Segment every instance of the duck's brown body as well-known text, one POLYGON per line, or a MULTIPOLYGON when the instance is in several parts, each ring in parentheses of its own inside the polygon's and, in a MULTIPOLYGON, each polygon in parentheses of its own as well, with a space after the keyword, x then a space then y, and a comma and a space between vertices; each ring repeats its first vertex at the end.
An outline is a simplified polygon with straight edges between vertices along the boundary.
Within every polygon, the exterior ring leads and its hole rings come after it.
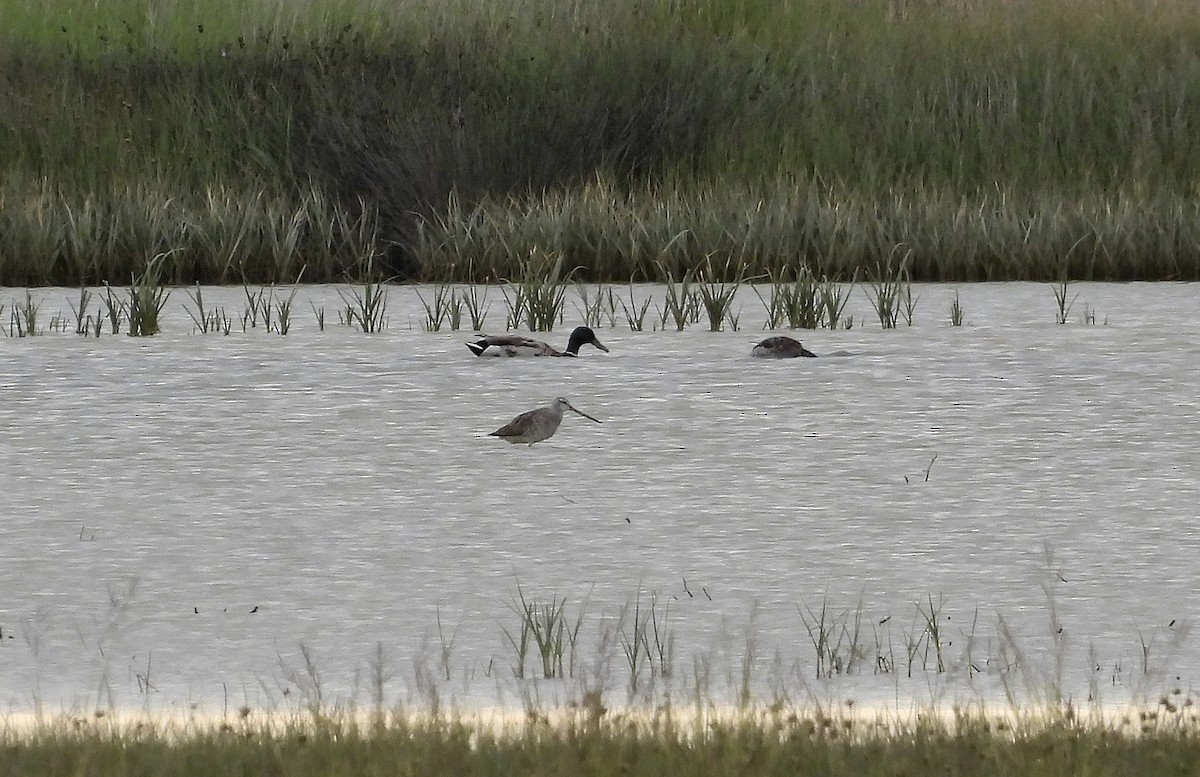
POLYGON ((815 353, 809 351, 798 341, 793 338, 785 336, 774 336, 765 339, 758 343, 752 350, 751 355, 760 358, 783 358, 806 357, 816 357, 815 353))

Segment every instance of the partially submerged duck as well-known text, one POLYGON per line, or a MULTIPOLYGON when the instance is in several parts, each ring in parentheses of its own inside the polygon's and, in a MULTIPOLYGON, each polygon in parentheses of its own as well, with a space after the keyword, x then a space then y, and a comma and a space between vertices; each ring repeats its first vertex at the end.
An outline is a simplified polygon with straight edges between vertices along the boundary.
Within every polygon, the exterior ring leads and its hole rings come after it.
POLYGON ((600 342, 591 328, 581 325, 572 331, 565 351, 559 351, 546 343, 530 338, 517 335, 485 335, 473 342, 468 342, 467 347, 477 356, 497 356, 504 357, 527 356, 557 356, 576 357, 581 346, 590 344, 605 352, 610 350, 600 342))
POLYGON ((554 435, 563 419, 564 411, 568 409, 597 423, 601 423, 599 420, 573 407, 567 399, 559 397, 546 406, 522 413, 507 424, 488 435, 499 437, 513 444, 526 443, 530 446, 554 435))
POLYGON ((761 341, 751 350, 751 356, 763 358, 783 358, 806 357, 816 357, 816 354, 806 349, 799 341, 787 336, 772 336, 761 341))

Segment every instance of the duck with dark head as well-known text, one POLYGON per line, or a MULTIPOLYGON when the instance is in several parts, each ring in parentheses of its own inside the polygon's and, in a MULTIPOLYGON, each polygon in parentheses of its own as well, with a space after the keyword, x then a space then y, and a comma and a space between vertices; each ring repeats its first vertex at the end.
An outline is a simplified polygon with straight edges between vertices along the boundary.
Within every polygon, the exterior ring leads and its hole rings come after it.
POLYGON ((548 356, 577 357, 581 346, 590 344, 605 352, 610 350, 600 342, 591 328, 581 325, 572 331, 565 351, 559 351, 546 343, 519 335, 484 335, 472 342, 467 342, 467 347, 477 356, 515 357, 520 356, 548 356))

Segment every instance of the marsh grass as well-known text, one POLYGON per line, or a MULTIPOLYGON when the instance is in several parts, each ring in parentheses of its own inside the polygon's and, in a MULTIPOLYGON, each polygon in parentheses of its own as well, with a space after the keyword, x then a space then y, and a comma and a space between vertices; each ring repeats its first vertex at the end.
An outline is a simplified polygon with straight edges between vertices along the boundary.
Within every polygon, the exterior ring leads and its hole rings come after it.
MULTIPOLYGON (((450 318, 452 302, 457 298, 451 285, 442 283, 436 286, 432 295, 431 302, 426 300, 419 290, 415 291, 427 315, 422 323, 422 328, 426 331, 433 332, 440 331, 442 326, 450 318)), ((451 328, 457 329, 457 325, 451 328)))
MULTIPOLYGON (((1066 681, 1065 658, 1073 643, 1055 602, 1063 576, 1048 546, 1040 562, 1049 650, 1034 654, 1002 616, 994 638, 978 639, 979 608, 954 630, 946 600, 928 594, 916 602, 904 645, 915 674, 928 673, 905 686, 886 618, 875 620, 861 600, 847 607, 829 601, 799 607, 815 660, 792 663, 777 651, 767 684, 758 675, 762 661, 755 628, 757 607, 748 614, 743 647, 733 654, 720 638, 712 650, 691 653, 690 678, 675 670, 674 599, 639 590, 614 617, 602 616, 590 660, 575 661, 575 639, 582 633, 587 600, 573 612, 565 597, 529 595, 519 583, 510 604, 519 628, 504 634, 512 647, 524 641, 531 664, 525 677, 490 679, 518 694, 519 705, 480 708, 456 701, 449 687, 460 666, 459 623, 451 627, 437 606, 435 653, 418 650, 412 657, 407 701, 390 695, 396 663, 380 641, 366 660, 365 685, 344 698, 317 650, 304 643, 278 655, 278 677, 260 680, 271 706, 224 704, 216 715, 197 705, 132 715, 115 706, 107 673, 92 705, 27 719, 11 714, 0 727, 5 763, 14 774, 378 774, 402 764, 406 774, 612 774, 616 764, 628 775, 698 774, 878 775, 943 773, 950 764, 954 774, 1089 775, 1194 774, 1200 763, 1198 697, 1168 672, 1161 692, 1143 684, 1187 635, 1174 623, 1138 632, 1137 694, 1129 704, 1101 704, 1101 660, 1094 645, 1088 647, 1089 696, 1074 698, 1066 681), (873 623, 875 671, 896 706, 844 696, 847 680, 869 673, 872 654, 867 624, 873 623), (999 677, 1007 696, 997 699, 975 685, 979 675, 999 677), (604 694, 624 679, 630 698, 624 706, 608 703, 604 694), (625 677, 610 673, 612 657, 624 662, 625 677), (912 690, 929 692, 924 701, 905 698, 912 690), (724 660, 727 692, 717 691, 724 660), (962 695, 945 683, 965 679, 962 695), (817 679, 799 677, 816 665, 817 679), (357 707, 360 689, 368 706, 357 707)), ((137 580, 110 586, 98 645, 103 645, 136 615, 137 580)), ((148 656, 131 667, 129 680, 141 698, 157 697, 163 669, 148 656)))
POLYGON ((474 284, 462 291, 460 298, 464 309, 468 316, 472 331, 483 332, 486 319, 490 306, 487 302, 488 289, 486 285, 482 286, 482 294, 479 285, 474 284))
POLYGON ((219 331, 221 314, 218 309, 206 309, 203 300, 203 288, 197 283, 194 290, 188 290, 187 294, 195 309, 184 305, 185 310, 193 322, 196 330, 203 334, 219 331))
POLYGON ((745 269, 743 264, 731 268, 731 263, 728 259, 720 269, 714 266, 711 254, 705 260, 695 276, 698 298, 708 318, 710 331, 716 332, 722 330, 727 321, 736 332, 737 326, 737 318, 732 309, 737 292, 745 278, 745 269), (728 283, 721 278, 733 278, 728 283))
POLYGON ((527 318, 527 301, 523 288, 519 285, 506 285, 500 285, 501 294, 504 298, 507 311, 505 323, 506 330, 518 329, 527 318), (509 292, 510 287, 512 291, 512 296, 510 299, 509 292))
POLYGON ((110 333, 114 335, 118 334, 122 323, 128 316, 128 308, 124 301, 118 298, 109 284, 104 283, 104 294, 101 299, 104 306, 105 317, 109 324, 110 333))
POLYGON ((43 334, 43 328, 40 324, 41 301, 34 302, 31 291, 26 289, 24 301, 18 305, 14 305, 14 310, 17 314, 17 336, 37 336, 43 334))
MULTIPOLYGON (((344 322, 347 326, 356 327, 363 333, 374 333, 382 331, 387 325, 388 290, 384 282, 367 280, 358 287, 338 288, 337 292, 344 306, 344 322)), ((373 274, 369 269, 366 275, 370 278, 373 274)))
POLYGON ((912 247, 914 280, 1055 280, 1066 262, 1072 279, 1194 279, 1200 276, 1200 208, 1193 191, 1200 164, 1190 140, 1200 109, 1191 99, 1200 81, 1191 53, 1200 39, 1200 10, 1180 0, 1158 4, 1152 14, 1130 0, 1024 3, 807 0, 787 5, 657 0, 619 7, 589 0, 565 7, 557 0, 501 0, 491 3, 334 3, 135 7, 127 0, 98 5, 54 0, 10 8, 0 35, 0 62, 8 97, 0 113, 6 171, 0 186, 0 283, 98 284, 134 274, 140 258, 181 247, 163 273, 168 283, 288 282, 303 260, 315 281, 362 280, 363 257, 379 255, 387 276, 472 282, 470 261, 489 275, 512 277, 532 246, 560 253, 590 281, 624 281, 667 254, 676 275, 708 255, 745 264, 752 277, 799 261, 840 280, 877 264, 897 242, 912 247))
POLYGON ((695 269, 686 269, 677 282, 670 267, 664 260, 658 260, 657 265, 661 281, 665 286, 664 305, 659 309, 660 328, 665 330, 669 320, 676 331, 683 331, 688 324, 697 322, 701 314, 701 296, 693 287, 696 277, 695 269))
POLYGON ((10 337, 19 337, 36 336, 42 334, 42 330, 39 324, 41 301, 35 302, 31 291, 26 289, 24 302, 14 303, 11 308, 8 332, 10 337))
POLYGON ((546 679, 556 679, 574 675, 576 664, 576 652, 579 634, 586 613, 586 599, 572 619, 567 612, 567 598, 554 595, 547 601, 526 597, 524 590, 518 582, 517 595, 509 605, 510 610, 518 616, 518 625, 513 632, 502 626, 502 633, 513 651, 515 661, 512 666, 514 678, 522 679, 527 676, 527 661, 531 647, 536 653, 542 677, 546 679), (568 660, 564 666, 564 657, 568 660))
POLYGON ((367 775, 402 767, 413 776, 447 774, 608 775, 618 763, 629 777, 695 774, 882 777, 886 775, 952 773, 966 777, 1019 774, 1028 777, 1119 776, 1152 773, 1166 777, 1193 774, 1197 765, 1195 722, 1170 699, 1142 710, 1146 723, 1091 721, 1069 707, 1051 715, 1009 718, 967 708, 903 719, 873 719, 839 707, 794 707, 696 715, 671 705, 641 717, 582 706, 569 715, 495 725, 468 715, 448 713, 431 716, 381 715, 373 722, 333 709, 308 717, 233 715, 219 722, 168 723, 66 715, 26 732, 9 729, 3 732, 8 763, 16 774, 85 773, 101 777, 147 774, 201 775, 269 772, 305 777, 326 774, 367 775))
POLYGON ((634 285, 631 280, 628 289, 628 302, 623 298, 618 298, 626 323, 631 331, 644 331, 645 325, 645 320, 652 302, 651 296, 647 295, 639 302, 636 298, 634 285))
POLYGON ((66 333, 69 329, 70 320, 60 310, 50 317, 48 324, 48 331, 54 333, 66 333))
MULTIPOLYGON (((835 281, 825 274, 818 279, 809 267, 801 265, 794 270, 791 280, 786 280, 786 270, 771 268, 767 273, 771 288, 770 299, 764 299, 756 284, 752 287, 766 311, 766 329, 775 329, 786 323, 787 327, 793 329, 816 329, 825 326, 835 330, 841 321, 841 316, 849 297, 849 288, 844 289, 835 281)), ((853 286, 857 276, 851 276, 849 287, 853 286)))
POLYGON ((958 290, 955 290, 954 296, 950 303, 949 312, 950 325, 956 327, 962 327, 965 313, 961 303, 958 290))
POLYGON ((817 289, 821 311, 821 319, 828 329, 833 330, 840 328, 850 330, 853 325, 853 317, 843 317, 846 305, 848 304, 851 290, 857 280, 856 272, 844 286, 825 276, 817 285, 817 289))
POLYGON ((452 331, 457 331, 461 329, 463 318, 463 314, 466 308, 465 298, 464 300, 465 292, 455 290, 451 295, 447 305, 447 321, 452 331))
POLYGON ((910 325, 916 302, 911 293, 911 276, 908 268, 913 254, 911 249, 896 245, 889 253, 885 261, 877 264, 868 278, 869 291, 867 296, 872 305, 883 329, 894 329, 903 312, 906 322, 910 325))
MULTIPOLYGON (((815 655, 815 677, 820 678, 830 678, 839 674, 854 674, 857 662, 866 657, 860 646, 862 634, 862 608, 861 601, 855 609, 835 611, 831 608, 827 598, 823 598, 818 610, 802 603, 799 608, 800 616, 815 655)), ((875 663, 877 668, 887 665, 881 656, 877 656, 875 663)))
MULTIPOLYGON (((191 175, 208 185, 195 192, 183 180, 165 180, 163 175, 135 166, 124 179, 112 171, 125 154, 104 143, 117 138, 87 138, 68 153, 78 165, 81 152, 98 155, 82 167, 63 175, 59 186, 50 192, 46 180, 17 174, 0 187, 0 220, 7 228, 0 239, 0 276, 50 281, 71 279, 81 284, 101 282, 140 271, 130 263, 130 256, 153 255, 175 248, 179 251, 162 267, 163 278, 176 283, 227 283, 235 279, 281 282, 294 278, 301 255, 322 271, 325 279, 355 266, 377 238, 374 212, 360 203, 345 206, 332 203, 320 189, 302 186, 287 194, 272 194, 260 188, 229 189, 213 178, 214 169, 194 170, 200 154, 211 159, 216 149, 192 148, 192 159, 181 155, 181 150, 165 148, 160 152, 180 160, 175 169, 192 168, 191 175), (4 208, 10 203, 20 203, 20 209, 4 208)), ((131 53, 120 69, 149 71, 173 68, 165 60, 151 66, 131 53)), ((69 93, 94 75, 76 71, 77 83, 65 87, 69 93)), ((132 85, 109 81, 99 89, 124 91, 132 85)), ((178 82, 176 100, 189 88, 178 82)), ((163 128, 179 119, 164 116, 163 128)), ((111 117, 98 119, 113 130, 111 117)), ((99 80, 116 75, 110 69, 99 80)))
POLYGON ((263 328, 268 332, 274 331, 275 325, 274 315, 276 309, 274 304, 275 300, 275 286, 273 283, 261 290, 257 298, 258 311, 255 316, 256 320, 262 320, 263 328))
POLYGON ((79 300, 78 304, 73 303, 68 299, 68 303, 71 308, 75 323, 75 334, 86 336, 90 333, 91 328, 90 326, 91 318, 87 311, 92 298, 93 292, 86 287, 81 287, 79 293, 79 300))
POLYGON ((599 284, 593 289, 586 284, 577 281, 574 285, 578 298, 575 304, 576 309, 579 313, 584 325, 595 328, 599 328, 606 323, 610 327, 615 327, 617 302, 611 285, 599 284))
POLYGON ((633 601, 624 606, 618 618, 618 629, 621 647, 627 668, 627 694, 631 703, 645 687, 647 682, 652 685, 656 679, 671 679, 674 671, 675 640, 670 624, 670 600, 661 601, 657 592, 650 592, 647 603, 643 604, 643 592, 639 589, 633 601))
POLYGON ((751 284, 751 288, 762 304, 766 313, 766 319, 762 328, 770 330, 777 329, 784 320, 783 298, 779 291, 780 287, 778 283, 772 283, 772 293, 769 300, 765 299, 762 295, 757 284, 751 284))
POLYGON ((243 331, 249 328, 257 328, 260 315, 265 308, 268 316, 270 312, 270 306, 265 297, 266 291, 262 288, 252 289, 249 284, 243 283, 242 287, 245 300, 245 304, 241 318, 243 331))
POLYGON ((306 710, 313 720, 319 720, 324 713, 326 705, 325 683, 314 650, 302 642, 298 648, 300 662, 289 661, 284 655, 279 655, 281 677, 289 689, 295 689, 298 703, 306 710))
POLYGON ((563 314, 567 289, 576 270, 563 272, 564 258, 561 253, 545 251, 535 245, 519 264, 517 276, 510 281, 506 280, 501 287, 508 309, 507 325, 509 329, 516 329, 523 322, 531 332, 551 331, 561 319, 563 314), (512 287, 513 297, 509 297, 506 287, 512 287))
MULTIPOLYGON (((596 247, 587 252, 595 258, 580 263, 590 280, 613 281, 654 267, 657 257, 667 257, 677 278, 686 269, 698 269, 707 254, 744 262, 749 277, 779 273, 802 262, 817 274, 844 281, 857 272, 867 277, 902 242, 912 253, 908 269, 912 281, 1054 280, 1066 265, 1073 279, 1109 280, 1190 278, 1200 271, 1200 258, 1172 243, 1168 230, 1194 231, 1174 215, 1199 206, 1159 193, 1154 202, 1107 202, 1101 194, 1011 190, 956 193, 915 185, 914 190, 890 189, 866 191, 823 182, 769 181, 745 187, 726 180, 720 183, 663 181, 633 190, 627 197, 613 199, 610 184, 587 185, 569 196, 550 193, 519 198, 485 199, 471 210, 460 204, 443 226, 454 230, 459 221, 470 224, 470 234, 441 237, 415 249, 429 268, 448 266, 475 252, 519 251, 532 244, 567 251, 581 243, 596 247), (770 218, 760 212, 769 202, 770 218)), ((516 256, 495 256, 496 267, 514 267, 516 256)))
POLYGON ((436 607, 436 624, 439 647, 438 660, 441 671, 448 682, 452 676, 452 657, 461 622, 455 626, 453 630, 448 633, 442 622, 441 604, 436 607))
POLYGON ((790 281, 785 281, 780 272, 772 271, 770 275, 772 291, 769 303, 764 302, 768 315, 768 329, 775 329, 785 321, 788 327, 794 329, 815 329, 820 327, 825 319, 825 312, 819 292, 818 282, 810 269, 806 266, 801 266, 796 269, 794 278, 790 281))
POLYGON ((920 296, 913 297, 911 281, 906 277, 900 296, 900 313, 907 327, 912 325, 916 306, 920 296))
POLYGON ((797 607, 812 650, 814 675, 818 680, 863 672, 866 665, 873 674, 892 674, 902 670, 905 677, 941 675, 954 670, 970 676, 981 671, 974 653, 977 644, 978 610, 974 614, 969 631, 957 635, 961 650, 952 659, 949 651, 955 637, 945 631, 949 619, 944 598, 927 595, 926 599, 915 604, 911 625, 900 627, 899 643, 903 651, 903 665, 897 662, 897 639, 892 630, 893 618, 889 615, 871 625, 871 641, 868 642, 864 626, 864 607, 861 601, 851 607, 833 607, 826 597, 815 607, 803 602, 797 607))
POLYGON ((1063 325, 1067 323, 1072 308, 1079 294, 1070 295, 1070 279, 1064 274, 1052 287, 1056 305, 1055 319, 1057 324, 1063 325))
POLYGON ((163 265, 173 252, 163 252, 156 255, 146 263, 141 272, 133 277, 129 291, 128 314, 129 326, 128 335, 137 337, 150 336, 160 333, 160 315, 170 295, 162 281, 163 265))
MULTIPOLYGON (((944 601, 940 596, 936 602, 930 593, 925 603, 918 603, 917 610, 922 627, 921 636, 917 644, 923 643, 924 647, 922 667, 927 668, 932 658, 934 671, 940 674, 946 672, 946 664, 944 652, 946 647, 942 629, 944 601)), ((910 652, 909 670, 911 674, 913 651, 910 644, 910 652)))
MULTIPOLYGON (((266 331, 286 335, 291 330, 293 306, 298 287, 308 266, 302 266, 298 272, 294 273, 294 281, 287 296, 276 296, 276 283, 270 283, 266 287, 252 288, 250 284, 243 282, 242 287, 245 303, 240 320, 243 332, 258 327, 260 322, 266 331)), ((223 310, 215 318, 213 330, 224 330, 228 335, 229 325, 223 310)))
POLYGON ((275 321, 275 331, 282 336, 288 335, 292 322, 292 312, 294 300, 297 293, 297 289, 294 285, 287 296, 280 296, 274 300, 274 304, 276 316, 275 321))

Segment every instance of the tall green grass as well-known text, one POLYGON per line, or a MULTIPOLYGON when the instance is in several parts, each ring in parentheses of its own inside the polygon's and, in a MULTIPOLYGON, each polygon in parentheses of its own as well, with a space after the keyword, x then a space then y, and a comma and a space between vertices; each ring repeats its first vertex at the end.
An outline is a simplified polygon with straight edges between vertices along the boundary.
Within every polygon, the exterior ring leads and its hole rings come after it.
POLYGON ((961 709, 951 716, 928 715, 907 720, 873 719, 817 709, 799 713, 785 709, 757 714, 691 716, 686 709, 665 705, 652 714, 636 718, 582 709, 558 721, 533 717, 522 725, 498 726, 456 714, 415 717, 382 713, 372 721, 343 713, 317 714, 311 719, 262 720, 234 717, 219 723, 156 724, 153 720, 125 723, 79 718, 51 721, 24 733, 11 727, 0 733, 9 772, 24 775, 88 774, 97 777, 154 774, 213 776, 230 774, 343 775, 614 775, 853 775, 857 777, 915 774, 1054 776, 1193 775, 1200 765, 1194 716, 1181 710, 1150 709, 1141 723, 1111 724, 1087 722, 1068 712, 1045 719, 994 720, 981 713, 961 709))
MULTIPOLYGON (((691 652, 696 642, 676 640, 675 608, 708 592, 683 580, 680 596, 639 589, 616 614, 590 611, 589 600, 525 589, 518 583, 500 627, 504 657, 483 665, 456 653, 462 620, 452 627, 438 605, 434 652, 413 655, 410 693, 396 696, 387 685, 402 683, 381 642, 363 666, 355 666, 352 696, 336 692, 337 681, 323 673, 319 654, 302 643, 290 661, 280 656, 280 697, 264 710, 226 698, 219 713, 206 712, 201 704, 149 703, 154 688, 149 661, 130 678, 147 701, 141 715, 124 711, 98 694, 95 706, 48 714, 35 694, 36 712, 28 717, 13 709, 0 725, 0 765, 20 775, 425 774, 669 775, 673 774, 900 775, 1193 775, 1200 767, 1198 696, 1179 676, 1151 664, 1169 657, 1187 636, 1187 625, 1171 623, 1139 636, 1141 661, 1101 659, 1094 643, 1087 648, 1087 689, 1066 683, 1066 652, 1083 644, 1054 603, 1064 581, 1048 545, 1041 556, 1047 633, 1036 641, 1052 655, 1036 657, 998 614, 994 638, 987 636, 979 609, 960 623, 943 597, 925 594, 906 616, 881 618, 863 603, 841 606, 826 597, 797 604, 795 645, 810 658, 759 655, 750 612, 744 648, 729 645, 724 621, 710 651, 691 652), (461 680, 520 690, 520 707, 482 708, 446 694, 461 680), (844 697, 853 687, 826 680, 876 676, 885 701, 844 697), (1001 677, 1005 695, 1000 700, 975 683, 989 674, 1001 677), (610 700, 624 678, 626 702, 610 700), (959 679, 961 694, 937 679, 959 679), (729 687, 722 695, 713 665, 729 687), (691 651, 690 667, 678 659, 691 651)), ((109 591, 114 612, 127 607, 135 585, 127 593, 109 591)))
POLYGON ((520 252, 537 245, 559 251, 588 278, 661 277, 658 266, 665 261, 679 277, 709 261, 743 265, 748 276, 789 276, 805 268, 818 277, 847 281, 859 274, 865 277, 899 251, 906 256, 911 281, 1059 280, 1064 275, 1077 280, 1200 279, 1200 201, 1187 195, 1163 192, 1067 195, 1042 190, 1023 196, 996 190, 961 196, 926 188, 909 191, 894 188, 868 196, 840 185, 777 180, 759 184, 648 185, 614 199, 609 183, 591 183, 571 192, 483 201, 468 211, 453 203, 446 234, 425 232, 414 250, 428 269, 459 263, 467 256, 502 273, 517 265, 520 252))
POLYGON ((1199 178, 1200 8, 1184 0, 1146 4, 1130 0, 860 0, 728 0, 613 2, 602 0, 399 0, 271 0, 261 3, 49 0, 3 7, 0 41, 0 283, 96 284, 129 276, 134 258, 173 252, 163 278, 173 282, 288 282, 305 266, 310 282, 358 279, 371 259, 387 276, 452 282, 509 276, 534 245, 563 256, 584 280, 626 281, 665 258, 677 277, 705 258, 756 274, 802 262, 820 275, 870 268, 901 244, 912 250, 912 280, 1200 278, 1200 226, 1195 183, 1199 178))

